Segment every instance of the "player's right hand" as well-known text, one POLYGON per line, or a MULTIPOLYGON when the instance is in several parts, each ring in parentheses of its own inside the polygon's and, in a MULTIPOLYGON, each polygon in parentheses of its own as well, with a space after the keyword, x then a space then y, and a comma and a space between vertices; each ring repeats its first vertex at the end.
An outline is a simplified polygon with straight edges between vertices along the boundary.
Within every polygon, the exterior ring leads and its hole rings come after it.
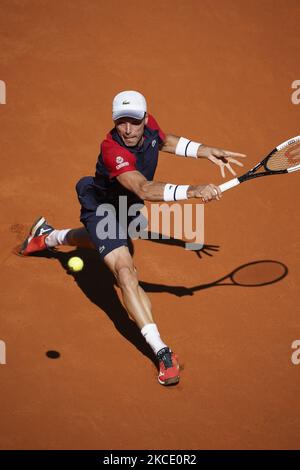
POLYGON ((212 184, 209 184, 205 185, 199 185, 193 186, 192 198, 193 197, 202 199, 203 202, 206 203, 212 200, 220 200, 222 196, 222 193, 219 187, 219 186, 212 184))

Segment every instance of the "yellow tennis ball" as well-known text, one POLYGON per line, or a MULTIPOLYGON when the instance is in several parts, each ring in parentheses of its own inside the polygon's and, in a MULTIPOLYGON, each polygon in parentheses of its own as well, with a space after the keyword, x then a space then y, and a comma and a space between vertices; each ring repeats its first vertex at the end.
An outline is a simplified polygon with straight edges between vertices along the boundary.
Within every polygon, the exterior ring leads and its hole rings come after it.
POLYGON ((79 257, 71 257, 68 261, 68 266, 71 271, 77 272, 82 270, 84 265, 83 260, 79 257))

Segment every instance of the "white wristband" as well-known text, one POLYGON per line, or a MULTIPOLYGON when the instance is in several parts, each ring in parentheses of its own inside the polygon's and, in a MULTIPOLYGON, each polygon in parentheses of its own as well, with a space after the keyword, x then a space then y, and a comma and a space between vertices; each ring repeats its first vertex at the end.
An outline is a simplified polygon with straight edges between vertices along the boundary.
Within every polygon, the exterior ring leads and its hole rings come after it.
POLYGON ((183 137, 180 137, 175 150, 175 154, 180 156, 184 156, 197 158, 197 153, 198 149, 202 144, 187 139, 183 137))
POLYGON ((164 198, 163 196, 164 201, 168 202, 169 201, 175 201, 188 199, 187 192, 189 185, 176 185, 167 183, 165 186, 164 191, 164 198))

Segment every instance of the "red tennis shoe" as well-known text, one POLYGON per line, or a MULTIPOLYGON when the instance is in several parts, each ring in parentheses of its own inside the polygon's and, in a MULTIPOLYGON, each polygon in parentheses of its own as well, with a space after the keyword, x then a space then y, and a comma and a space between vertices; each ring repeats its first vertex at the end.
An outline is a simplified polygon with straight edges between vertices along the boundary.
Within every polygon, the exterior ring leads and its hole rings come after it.
POLYGON ((19 254, 26 256, 31 254, 35 252, 44 250, 48 248, 45 242, 46 237, 55 229, 49 225, 44 217, 39 217, 33 224, 27 237, 24 241, 19 252, 19 254))
POLYGON ((179 382, 179 366, 178 359, 177 355, 172 352, 168 347, 162 349, 157 353, 157 357, 159 362, 159 369, 158 380, 160 384, 165 385, 170 385, 175 384, 179 382))

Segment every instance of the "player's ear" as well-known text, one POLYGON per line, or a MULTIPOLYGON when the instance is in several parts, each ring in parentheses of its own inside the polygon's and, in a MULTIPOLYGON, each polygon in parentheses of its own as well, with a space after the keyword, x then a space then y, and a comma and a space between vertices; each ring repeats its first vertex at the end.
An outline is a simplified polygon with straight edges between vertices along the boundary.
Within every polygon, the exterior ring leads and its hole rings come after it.
POLYGON ((147 125, 148 121, 148 113, 145 113, 145 125, 147 125))

